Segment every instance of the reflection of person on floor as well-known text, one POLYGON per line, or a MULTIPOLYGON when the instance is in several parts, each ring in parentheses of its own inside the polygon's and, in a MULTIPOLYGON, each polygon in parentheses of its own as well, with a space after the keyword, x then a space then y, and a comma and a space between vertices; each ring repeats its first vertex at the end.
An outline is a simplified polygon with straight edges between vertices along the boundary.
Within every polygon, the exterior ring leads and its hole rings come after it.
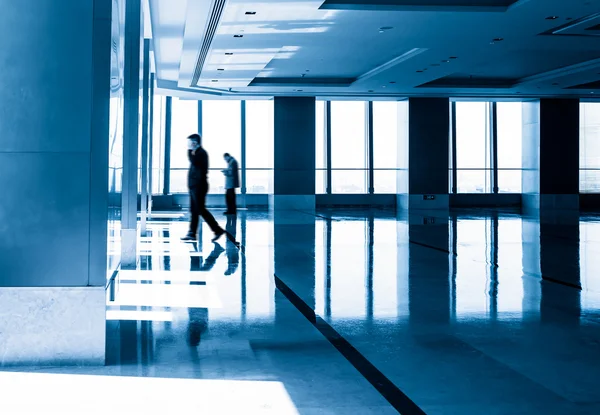
MULTIPOLYGON (((188 312, 189 318, 187 336, 188 344, 193 347, 199 346, 202 334, 206 332, 208 328, 208 308, 200 307, 194 307, 192 308, 188 308, 188 312)), ((202 257, 198 256, 192 256, 190 259, 190 271, 202 271, 206 264, 202 264, 202 257)), ((214 257, 213 266, 216 259, 220 253, 214 257)), ((194 284, 194 282, 190 282, 190 286, 194 284)), ((215 251, 208 256, 210 257, 215 251)), ((221 247, 221 253, 223 250, 221 247)))
POLYGON ((235 189, 240 187, 239 170, 238 163, 229 153, 225 153, 224 158, 228 165, 227 169, 221 170, 225 177, 226 201, 227 209, 225 213, 227 215, 234 215, 237 213, 236 200, 236 191, 235 189))
POLYGON ((202 334, 206 332, 208 328, 208 308, 189 308, 188 311, 189 318, 188 333, 188 342, 191 347, 199 346, 202 334))
POLYGON ((204 264, 200 267, 199 271, 210 271, 214 266, 219 256, 225 251, 221 245, 216 242, 214 242, 214 246, 212 251, 209 255, 204 262, 204 264))
POLYGON ((226 254, 228 261, 228 269, 226 270, 224 275, 231 275, 235 273, 238 267, 239 263, 239 247, 235 240, 236 236, 237 220, 236 216, 229 216, 227 221, 226 230, 228 234, 231 238, 228 237, 226 244, 226 254))
POLYGON ((190 211, 191 217, 189 230, 186 236, 180 239, 187 241, 195 241, 199 223, 199 215, 203 218, 214 234, 213 241, 216 241, 225 232, 219 225, 211 213, 206 209, 205 202, 209 187, 208 180, 209 158, 207 152, 201 147, 201 136, 198 134, 193 134, 188 137, 188 157, 190 164, 188 175, 188 185, 190 197, 190 211))

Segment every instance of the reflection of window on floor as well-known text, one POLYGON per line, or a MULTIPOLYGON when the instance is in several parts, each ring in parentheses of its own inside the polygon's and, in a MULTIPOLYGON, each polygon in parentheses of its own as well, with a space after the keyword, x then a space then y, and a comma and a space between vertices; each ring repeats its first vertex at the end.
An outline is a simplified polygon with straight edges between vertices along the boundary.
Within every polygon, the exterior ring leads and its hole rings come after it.
POLYGON ((597 254, 600 250, 600 222, 580 222, 580 249, 581 283, 584 291, 597 293, 600 292, 600 275, 597 270, 600 268, 600 255, 597 254))
POLYGON ((600 103, 586 103, 580 103, 580 192, 591 193, 600 193, 600 103))

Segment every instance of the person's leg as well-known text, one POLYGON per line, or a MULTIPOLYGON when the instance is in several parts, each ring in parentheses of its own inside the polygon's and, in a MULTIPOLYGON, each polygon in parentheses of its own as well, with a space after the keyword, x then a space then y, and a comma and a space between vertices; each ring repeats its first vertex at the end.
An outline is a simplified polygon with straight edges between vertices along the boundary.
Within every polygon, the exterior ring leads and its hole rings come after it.
POLYGON ((230 214, 234 214, 236 210, 235 203, 235 190, 233 189, 227 189, 226 192, 226 200, 227 210, 226 212, 230 214))
POLYGON ((237 213, 236 196, 236 192, 235 187, 234 189, 230 189, 231 199, 231 204, 230 211, 232 214, 236 214, 237 213))
POLYGON ((190 225, 188 233, 186 237, 191 237, 195 238, 197 231, 199 223, 199 213, 198 209, 196 189, 192 188, 189 192, 190 196, 190 225))
POLYGON ((196 205, 199 213, 215 235, 216 236, 223 235, 224 231, 217 222, 212 214, 206 209, 205 204, 205 199, 208 189, 201 189, 199 193, 196 196, 196 205))

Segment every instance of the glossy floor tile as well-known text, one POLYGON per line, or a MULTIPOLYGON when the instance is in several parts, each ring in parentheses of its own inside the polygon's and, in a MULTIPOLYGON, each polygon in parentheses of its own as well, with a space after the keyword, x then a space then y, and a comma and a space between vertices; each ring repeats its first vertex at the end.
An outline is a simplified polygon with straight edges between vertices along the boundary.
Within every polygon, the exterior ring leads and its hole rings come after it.
MULTIPOLYGON (((163 407, 163 412, 315 414, 598 414, 600 410, 600 222, 596 216, 523 216, 519 212, 470 210, 453 212, 450 216, 431 213, 405 215, 387 211, 349 210, 323 210, 314 215, 304 212, 241 212, 236 220, 228 219, 227 228, 240 247, 225 237, 214 245, 206 227, 196 244, 180 242, 188 224, 180 218, 158 218, 148 223, 148 232, 138 239, 138 267, 107 275, 107 365, 103 367, 19 367, 0 374, 3 390, 14 392, 6 405, 16 403, 27 385, 44 390, 47 401, 60 407, 66 389, 78 390, 83 398, 89 390, 106 391, 114 407, 142 414, 163 407)), ((84 398, 63 404, 64 411, 89 412, 84 398)), ((119 242, 114 232, 110 241, 116 260, 119 242)), ((104 402, 92 410, 105 411, 104 402)), ((38 403, 28 402, 34 412, 38 403)), ((216 216, 225 225, 227 218, 216 216)))

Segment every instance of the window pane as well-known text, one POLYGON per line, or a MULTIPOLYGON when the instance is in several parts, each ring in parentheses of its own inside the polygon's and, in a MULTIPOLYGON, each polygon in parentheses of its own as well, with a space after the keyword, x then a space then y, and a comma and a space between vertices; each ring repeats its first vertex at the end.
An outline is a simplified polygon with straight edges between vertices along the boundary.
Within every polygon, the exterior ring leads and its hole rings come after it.
POLYGON ((488 102, 456 102, 456 116, 457 168, 488 168, 489 165, 488 148, 489 150, 487 128, 488 130, 488 114, 487 110, 488 106, 488 102))
POLYGON ((600 193, 600 170, 580 170, 580 192, 591 193, 600 193))
POLYGON ((322 194, 326 193, 326 170, 324 170, 318 169, 320 170, 316 170, 316 185, 315 190, 316 194, 322 194))
MULTIPOLYGON (((272 100, 265 100, 261 101, 246 101, 246 168, 273 168, 273 151, 274 129, 274 109, 272 100)), ((240 161, 241 157, 237 159, 240 161)))
POLYGON ((518 169, 519 170, 498 170, 499 193, 521 193, 522 185, 522 170, 518 169))
POLYGON ((250 194, 267 194, 271 193, 272 184, 273 170, 246 170, 246 192, 250 194))
POLYGON ((332 193, 366 193, 366 170, 332 170, 332 193))
POLYGON ((188 193, 187 180, 187 169, 182 169, 180 170, 171 170, 170 173, 171 176, 170 181, 170 193, 188 193))
POLYGON ((171 137, 171 152, 170 156, 171 162, 171 168, 183 168, 187 169, 189 165, 187 154, 187 137, 191 134, 198 132, 198 103, 194 100, 185 100, 174 97, 172 100, 172 114, 171 137))
POLYGON ((381 194, 385 193, 389 193, 396 194, 396 186, 397 170, 374 170, 375 193, 381 194))
MULTIPOLYGON (((580 103, 580 169, 593 169, 600 168, 600 103, 580 103)), ((598 173, 594 171, 580 171, 580 192, 600 192, 600 182, 598 173)))
POLYGON ((482 170, 490 168, 490 152, 489 115, 489 102, 456 102, 456 127, 457 175, 457 192, 462 193, 487 193, 491 191, 490 181, 490 175, 482 170), (481 171, 462 171, 459 169, 473 169, 471 168, 482 169, 481 171))
POLYGON ((498 156, 498 168, 502 169, 511 168, 522 169, 522 160, 521 156, 522 150, 522 102, 498 102, 497 108, 498 156))
POLYGON ((458 184, 457 189, 458 193, 490 193, 490 170, 457 170, 457 180, 458 184))
POLYGON ((316 168, 319 169, 326 168, 326 154, 325 131, 325 101, 317 101, 316 104, 316 159, 316 168))
POLYGON ((373 146, 374 168, 390 168, 394 169, 398 167, 397 164, 398 120, 398 102, 391 102, 380 101, 373 103, 373 146))
POLYGON ((366 148, 365 125, 365 103, 354 101, 333 101, 331 104, 331 112, 332 118, 331 122, 332 158, 332 168, 366 168, 366 148))
POLYGON ((224 182, 224 178, 220 170, 226 168, 227 166, 223 158, 223 153, 229 153, 240 162, 241 158, 241 101, 225 100, 206 100, 202 102, 202 126, 203 146, 209 154, 209 164, 211 169, 215 169, 210 173, 210 188, 209 193, 221 193, 224 182))

